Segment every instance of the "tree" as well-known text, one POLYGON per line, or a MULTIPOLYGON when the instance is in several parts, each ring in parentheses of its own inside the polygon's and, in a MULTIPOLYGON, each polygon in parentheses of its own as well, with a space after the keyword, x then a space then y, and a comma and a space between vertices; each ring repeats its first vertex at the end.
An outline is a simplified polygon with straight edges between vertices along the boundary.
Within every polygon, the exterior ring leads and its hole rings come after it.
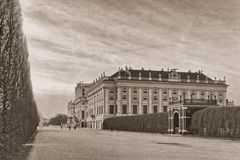
POLYGON ((68 117, 66 116, 68 115, 62 114, 57 114, 56 116, 50 119, 49 124, 52 125, 60 125, 67 122, 68 117))

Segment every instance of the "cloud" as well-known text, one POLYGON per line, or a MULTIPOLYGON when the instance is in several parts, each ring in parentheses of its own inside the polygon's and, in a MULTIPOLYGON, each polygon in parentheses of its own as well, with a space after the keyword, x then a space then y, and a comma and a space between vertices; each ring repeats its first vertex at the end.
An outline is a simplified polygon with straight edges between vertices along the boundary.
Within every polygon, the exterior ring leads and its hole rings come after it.
MULTIPOLYGON (((230 99, 234 99, 238 103, 240 103, 238 90, 240 89, 240 75, 238 72, 240 68, 240 60, 238 53, 240 50, 240 5, 240 1, 232 0, 203 0, 199 1, 185 0, 163 0, 159 1, 153 0, 123 0, 120 2, 116 0, 93 0, 89 1, 79 0, 39 0, 35 1, 31 0, 22 0, 24 19, 24 28, 29 44, 30 58, 33 84, 36 95, 41 94, 41 98, 47 101, 52 100, 52 97, 59 94, 68 97, 73 97, 74 85, 79 81, 92 82, 101 72, 106 71, 109 75, 117 70, 119 66, 123 66, 130 65, 137 68, 147 68, 158 69, 170 67, 177 68, 183 71, 203 69, 205 73, 212 77, 221 77, 226 76, 230 85, 228 95, 230 99)), ((59 104, 54 105, 52 102, 50 116, 59 110, 59 104)), ((46 110, 41 102, 38 100, 40 109, 46 110)), ((61 106, 67 105, 67 102, 62 102, 61 106)))

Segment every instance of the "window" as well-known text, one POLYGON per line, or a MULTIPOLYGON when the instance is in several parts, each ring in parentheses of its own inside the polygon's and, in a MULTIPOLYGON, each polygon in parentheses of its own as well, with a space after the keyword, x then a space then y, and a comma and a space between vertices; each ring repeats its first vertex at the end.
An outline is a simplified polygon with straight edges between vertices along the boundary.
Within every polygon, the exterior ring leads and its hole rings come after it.
POLYGON ((165 113, 166 111, 167 113, 168 106, 164 106, 163 108, 165 113))
POLYGON ((122 105, 122 114, 127 114, 127 105, 122 105))
POLYGON ((158 107, 159 106, 155 105, 153 107, 153 113, 157 113, 158 111, 158 107))
POLYGON ((148 110, 147 109, 148 106, 147 105, 143 105, 143 114, 147 114, 148 110))
POLYGON ((139 99, 137 97, 133 97, 133 100, 137 101, 139 99))
POLYGON ((149 99, 147 97, 143 97, 143 100, 146 101, 149 99))
POLYGON ((114 114, 114 105, 110 105, 110 114, 114 114))
POLYGON ((143 93, 146 94, 148 93, 148 90, 147 89, 143 89, 143 93))
POLYGON ((112 89, 111 88, 110 93, 114 93, 114 90, 112 89))
POLYGON ((114 97, 112 96, 111 95, 109 99, 111 100, 114 100, 114 97))
POLYGON ((154 101, 157 101, 158 99, 157 95, 156 97, 155 95, 153 98, 154 101))
POLYGON ((135 87, 133 90, 133 94, 137 94, 137 89, 135 87))
POLYGON ((85 89, 83 87, 82 92, 82 96, 85 96, 85 89))
POLYGON ((125 88, 124 87, 122 92, 124 93, 127 93, 127 89, 125 88))
POLYGON ((133 114, 137 114, 137 105, 133 105, 133 114))
POLYGON ((127 99, 127 95, 122 95, 122 100, 126 100, 127 99))

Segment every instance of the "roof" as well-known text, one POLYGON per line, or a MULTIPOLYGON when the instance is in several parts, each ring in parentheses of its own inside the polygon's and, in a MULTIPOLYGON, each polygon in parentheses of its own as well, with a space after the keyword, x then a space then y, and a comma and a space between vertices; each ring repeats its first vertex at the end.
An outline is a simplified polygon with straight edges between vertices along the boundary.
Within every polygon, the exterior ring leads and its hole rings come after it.
POLYGON ((141 75, 142 79, 149 79, 150 75, 151 75, 152 80, 158 80, 160 76, 163 82, 164 81, 168 81, 168 79, 172 79, 173 78, 172 75, 175 74, 177 79, 181 79, 181 82, 187 82, 189 76, 189 78, 190 82, 199 80, 200 81, 206 81, 207 78, 209 84, 210 83, 214 83, 215 81, 201 72, 178 72, 174 70, 170 71, 166 71, 160 70, 161 71, 151 70, 137 70, 133 69, 125 70, 121 69, 109 77, 108 80, 115 80, 119 75, 119 71, 120 73, 121 79, 128 79, 129 75, 130 75, 132 79, 138 79, 139 75, 141 75))

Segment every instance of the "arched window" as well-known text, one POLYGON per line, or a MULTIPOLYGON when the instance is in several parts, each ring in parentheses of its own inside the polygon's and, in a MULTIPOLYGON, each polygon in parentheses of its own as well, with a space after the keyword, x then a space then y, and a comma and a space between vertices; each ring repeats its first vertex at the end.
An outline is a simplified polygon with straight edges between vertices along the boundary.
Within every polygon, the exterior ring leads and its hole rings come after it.
POLYGON ((85 89, 83 87, 82 92, 82 96, 85 96, 85 89))

